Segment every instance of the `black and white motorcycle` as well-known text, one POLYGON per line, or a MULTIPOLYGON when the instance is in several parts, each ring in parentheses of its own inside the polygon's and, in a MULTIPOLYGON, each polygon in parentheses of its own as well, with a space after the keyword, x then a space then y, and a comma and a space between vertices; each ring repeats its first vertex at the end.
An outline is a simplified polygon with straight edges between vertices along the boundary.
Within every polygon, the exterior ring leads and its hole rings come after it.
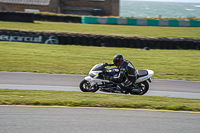
MULTIPOLYGON (((97 64, 90 70, 89 75, 90 76, 86 76, 81 82, 79 86, 81 91, 86 92, 95 92, 99 90, 100 91, 115 93, 126 93, 117 87, 117 86, 119 83, 108 80, 105 79, 106 76, 117 76, 119 73, 119 69, 117 68, 113 68, 109 69, 105 68, 104 64, 102 63, 98 64, 97 64)), ((150 70, 137 70, 138 75, 137 78, 136 82, 131 87, 130 94, 138 95, 142 95, 146 93, 149 89, 149 83, 151 83, 151 78, 154 74, 154 71, 150 70)), ((124 76, 124 80, 122 82, 126 80, 124 76)))

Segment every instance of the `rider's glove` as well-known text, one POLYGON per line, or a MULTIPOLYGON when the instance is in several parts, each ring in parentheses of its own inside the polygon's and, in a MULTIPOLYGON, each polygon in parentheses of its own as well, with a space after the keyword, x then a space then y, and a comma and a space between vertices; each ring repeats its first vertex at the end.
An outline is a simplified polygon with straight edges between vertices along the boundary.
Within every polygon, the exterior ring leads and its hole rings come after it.
POLYGON ((107 65, 108 67, 108 63, 106 62, 102 64, 106 67, 107 65))

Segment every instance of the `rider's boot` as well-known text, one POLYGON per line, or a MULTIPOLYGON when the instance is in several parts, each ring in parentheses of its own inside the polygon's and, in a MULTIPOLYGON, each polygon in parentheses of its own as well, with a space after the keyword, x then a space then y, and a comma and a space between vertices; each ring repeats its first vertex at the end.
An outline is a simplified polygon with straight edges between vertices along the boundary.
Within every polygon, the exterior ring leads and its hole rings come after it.
POLYGON ((118 84, 117 87, 118 90, 120 90, 126 94, 129 94, 131 90, 131 89, 128 88, 130 87, 125 87, 121 84, 118 84))

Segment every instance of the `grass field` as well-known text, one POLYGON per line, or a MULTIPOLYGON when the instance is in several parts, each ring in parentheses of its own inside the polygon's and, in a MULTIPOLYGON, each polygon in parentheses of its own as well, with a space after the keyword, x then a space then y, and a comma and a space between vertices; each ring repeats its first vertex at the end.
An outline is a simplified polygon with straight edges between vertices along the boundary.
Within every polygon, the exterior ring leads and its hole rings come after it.
POLYGON ((189 80, 200 81, 200 60, 199 62, 200 52, 197 50, 152 50, 146 51, 137 49, 127 48, 120 48, 98 47, 79 46, 69 45, 58 45, 25 43, 17 42, 5 42, 1 41, 0 44, 0 71, 11 71, 28 72, 51 73, 77 74, 87 75, 92 66, 99 63, 104 62, 111 62, 114 55, 119 53, 123 55, 125 59, 127 59, 131 61, 137 69, 150 69, 156 72, 153 78, 168 79, 189 80))
POLYGON ((83 107, 94 107, 117 108, 131 108, 154 109, 176 110, 193 111, 200 111, 200 99, 192 99, 176 98, 149 96, 145 96, 119 95, 92 93, 70 92, 48 91, 43 91, 21 90, 12 90, 0 89, 0 105, 44 105, 53 106, 58 105, 56 106, 83 107))
MULTIPOLYGON (((36 72, 41 73, 83 74, 86 75, 93 65, 102 62, 112 62, 112 57, 116 54, 120 53, 127 59, 131 61, 137 69, 150 69, 155 71, 153 78, 167 79, 190 80, 200 81, 200 60, 199 62, 200 52, 197 50, 155 50, 146 51, 137 49, 125 48, 93 47, 66 45, 55 45, 31 43, 11 42, 6 42, 0 41, 0 71, 36 72)), ((0 89, 0 105, 46 105, 73 106, 94 107, 137 108, 156 109, 179 110, 183 110, 200 111, 200 99, 183 99, 179 98, 157 97, 122 95, 95 94, 91 93, 69 92, 45 91, 10 90, 0 89)), ((77 32, 86 33, 109 34, 158 37, 177 37, 200 38, 200 27, 158 27, 136 26, 104 25, 79 24, 65 23, 43 22, 36 21, 35 23, 4 22, 0 22, 0 29, 16 29, 35 30, 57 32, 77 32)))
POLYGON ((57 32, 61 31, 64 32, 74 32, 89 33, 104 34, 125 35, 134 36, 138 36, 145 37, 143 36, 154 37, 164 37, 185 38, 200 38, 200 27, 166 27, 146 26, 139 26, 119 25, 111 25, 91 24, 87 24, 67 23, 50 22, 46 22, 36 21, 35 23, 31 23, 11 22, 4 22, 0 21, 0 28, 3 29, 7 28, 10 29, 18 29, 33 30, 37 30, 57 32))

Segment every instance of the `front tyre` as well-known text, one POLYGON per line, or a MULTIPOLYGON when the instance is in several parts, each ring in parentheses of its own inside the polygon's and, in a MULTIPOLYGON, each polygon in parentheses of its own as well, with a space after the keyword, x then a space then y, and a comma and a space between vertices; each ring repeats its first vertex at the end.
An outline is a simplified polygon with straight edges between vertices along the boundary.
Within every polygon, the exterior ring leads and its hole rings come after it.
POLYGON ((79 86, 81 91, 84 92, 96 92, 99 88, 97 85, 91 86, 89 82, 86 80, 82 80, 79 86))
POLYGON ((143 81, 145 82, 142 82, 138 84, 138 88, 131 90, 130 94, 137 95, 144 95, 149 89, 149 83, 147 81, 143 81))

